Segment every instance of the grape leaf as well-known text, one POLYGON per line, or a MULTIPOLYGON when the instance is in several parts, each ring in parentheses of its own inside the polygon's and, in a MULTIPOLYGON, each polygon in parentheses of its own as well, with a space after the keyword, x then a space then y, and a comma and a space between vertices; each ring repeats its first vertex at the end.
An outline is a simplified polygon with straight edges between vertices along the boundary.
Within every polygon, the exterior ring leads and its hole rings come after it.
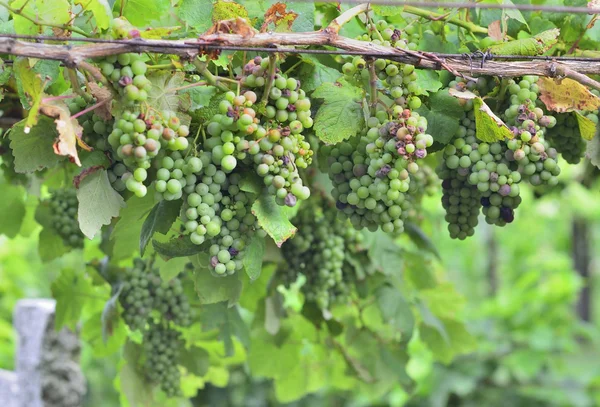
POLYGON ((210 105, 211 100, 217 92, 217 88, 209 85, 210 86, 198 86, 191 88, 186 89, 181 92, 180 93, 189 95, 191 103, 190 106, 190 110, 196 110, 210 105))
POLYGON ((38 239, 38 253, 42 262, 48 262, 61 256, 72 250, 67 246, 65 245, 62 238, 53 230, 45 227, 40 233, 38 239))
POLYGON ((384 285, 377 290, 375 295, 383 320, 401 332, 407 338, 411 336, 415 321, 411 308, 401 292, 388 285, 384 285))
POLYGON ((41 117, 39 123, 31 129, 27 134, 25 131, 25 123, 23 120, 12 127, 9 136, 11 141, 10 145, 15 159, 15 171, 21 173, 32 172, 56 166, 63 158, 54 154, 53 147, 55 138, 58 134, 55 126, 50 118, 46 117, 41 117))
POLYGON ((196 0, 183 0, 178 9, 178 14, 179 18, 198 31, 203 32, 209 29, 212 24, 212 6, 207 6, 206 4, 202 4, 196 0))
POLYGON ((400 248, 390 236, 380 231, 367 234, 367 240, 369 255, 372 261, 373 265, 386 275, 400 275, 404 266, 403 254, 400 248))
POLYGON ((243 260, 244 267, 248 276, 252 281, 256 279, 261 275, 262 265, 265 249, 265 239, 260 237, 255 234, 250 241, 246 249, 245 254, 243 260))
POLYGON ((78 144, 90 152, 91 148, 84 143, 81 139, 83 131, 82 127, 76 119, 72 119, 69 110, 63 100, 46 102, 40 106, 40 112, 47 116, 55 119, 56 128, 58 132, 58 136, 53 145, 54 152, 58 155, 67 156, 77 165, 81 167, 81 164, 76 147, 78 144))
POLYGON ((103 30, 109 28, 112 19, 112 15, 110 7, 107 0, 75 0, 75 4, 81 5, 84 10, 89 11, 93 14, 96 21, 96 26, 103 30))
POLYGON ((57 279, 51 285, 52 296, 56 299, 55 324, 56 331, 59 331, 64 325, 74 330, 79 320, 83 308, 90 295, 94 295, 93 286, 82 270, 76 271, 72 268, 64 268, 61 272, 57 279))
POLYGON ((257 173, 253 171, 244 172, 240 181, 239 186, 240 190, 258 195, 263 189, 264 183, 261 178, 257 173))
POLYGON ((364 122, 363 110, 363 90, 350 84, 343 80, 333 83, 324 83, 313 92, 312 97, 316 98, 320 98, 324 100, 322 105, 318 111, 314 123, 314 127, 317 137, 327 144, 334 144, 347 139, 357 134, 362 127, 364 122))
POLYGON ((490 143, 507 139, 511 139, 515 136, 512 132, 500 118, 496 116, 485 102, 481 98, 470 91, 458 91, 454 88, 449 90, 450 95, 460 99, 473 100, 476 124, 476 135, 479 140, 490 143))
POLYGON ((433 135, 435 141, 443 145, 447 145, 455 135, 460 125, 459 120, 464 114, 464 109, 460 106, 460 102, 455 98, 449 95, 448 90, 442 90, 431 95, 429 102, 429 109, 424 105, 417 111, 427 118, 427 130, 429 134, 433 135))
POLYGON ((272 195, 263 194, 252 204, 252 213, 257 217, 259 225, 271 236, 279 248, 288 239, 296 233, 297 229, 290 221, 290 208, 279 206, 272 195))
POLYGON ((171 201, 163 200, 155 205, 144 222, 141 230, 139 246, 141 255, 143 256, 147 245, 156 231, 162 234, 167 234, 173 224, 178 217, 182 203, 182 200, 171 201))
POLYGON ((450 362, 458 354, 467 353, 471 351, 475 348, 476 344, 474 337, 468 332, 463 324, 457 321, 442 318, 442 322, 448 335, 447 341, 443 338, 439 331, 426 325, 421 324, 419 328, 420 339, 425 343, 437 359, 446 364, 450 362))
POLYGON ((148 93, 148 102, 156 109, 160 111, 176 111, 180 110, 184 111, 189 110, 191 105, 190 100, 190 95, 186 93, 180 93, 179 95, 175 89, 181 86, 185 83, 185 74, 181 72, 162 71, 149 74, 147 78, 151 81, 152 86, 148 93))
POLYGON ((315 5, 313 2, 297 1, 285 1, 288 10, 294 12, 299 16, 294 20, 292 27, 292 32, 308 32, 314 30, 315 22, 315 5))
POLYGON ((418 84, 419 91, 414 95, 429 95, 429 92, 435 93, 443 87, 442 83, 439 79, 439 73, 435 71, 431 70, 416 70, 417 75, 417 79, 415 83, 418 84))
POLYGON ((194 287, 201 304, 211 304, 218 303, 226 301, 230 307, 238 302, 242 291, 242 284, 237 275, 222 277, 215 277, 206 269, 198 269, 194 271, 194 287))
POLYGON ((81 231, 87 237, 91 239, 99 232, 102 226, 110 224, 112 218, 118 216, 121 208, 126 205, 121 195, 112 188, 106 170, 101 169, 92 172, 82 179, 77 190, 77 196, 79 204, 78 211, 78 219, 81 231))
POLYGON ((589 141, 594 137, 596 133, 596 129, 597 125, 591 120, 577 111, 575 111, 576 118, 578 123, 579 130, 582 138, 589 141))
POLYGON ((62 25, 69 23, 71 19, 71 6, 68 0, 53 0, 39 1, 17 0, 10 3, 14 9, 19 10, 19 13, 13 13, 13 18, 15 21, 15 30, 17 34, 40 34, 40 30, 44 23, 48 23, 62 25), (20 14, 37 17, 42 23, 36 24, 20 16, 20 14))
POLYGON ((241 317, 237 306, 229 307, 226 301, 213 304, 207 304, 202 307, 202 312, 200 316, 202 327, 204 331, 215 329, 219 329, 219 338, 224 342, 226 356, 232 356, 234 350, 232 336, 236 336, 244 346, 248 347, 250 343, 250 334, 248 328, 241 317))
POLYGON ((523 39, 519 39, 491 46, 489 51, 495 55, 513 55, 534 56, 543 54, 550 49, 553 45, 557 43, 560 31, 557 27, 540 33, 532 37, 523 39))
POLYGON ((589 91, 585 86, 574 80, 567 78, 557 81, 551 78, 542 77, 537 81, 540 91, 540 99, 550 111, 561 112, 570 112, 576 110, 587 110, 592 111, 597 110, 600 106, 600 98, 589 91))
POLYGON ((161 255, 164 259, 168 259, 176 257, 192 256, 206 250, 202 245, 197 245, 191 242, 189 236, 179 236, 173 238, 166 242, 161 242, 154 239, 152 241, 153 247, 156 252, 161 255))
POLYGON ((117 385, 118 389, 125 400, 121 400, 121 405, 128 405, 131 407, 146 407, 155 406, 153 395, 153 386, 145 380, 143 376, 138 371, 138 364, 142 354, 142 346, 128 340, 125 345, 123 351, 123 355, 124 363, 122 363, 119 373, 117 385))
POLYGON ((163 281, 167 282, 178 276, 184 269, 185 267, 190 261, 187 257, 180 257, 172 258, 166 261, 160 257, 157 257, 155 261, 155 266, 158 267, 160 276, 163 281))
POLYGON ((375 5, 375 4, 371 6, 374 12, 378 15, 383 17, 390 16, 394 16, 399 14, 403 12, 403 7, 399 6, 393 6, 375 5))
POLYGON ((18 90, 23 107, 29 110, 28 116, 25 123, 25 132, 28 133, 33 126, 37 124, 40 105, 42 97, 43 85, 42 78, 30 66, 27 58, 17 58, 13 65, 14 71, 16 78, 18 90))
POLYGON ((243 5, 239 4, 234 1, 226 0, 217 0, 213 5, 212 21, 215 23, 225 20, 235 19, 236 17, 247 18, 248 17, 248 13, 246 9, 243 5))
POLYGON ((3 184, 1 184, 2 192, 2 198, 0 201, 0 212, 2 215, 0 218, 0 233, 10 238, 14 238, 19 232, 26 213, 25 200, 24 202, 25 195, 24 191, 21 187, 3 184))
POLYGON ((303 55, 302 58, 303 63, 301 65, 298 74, 299 79, 302 81, 302 88, 305 92, 309 93, 321 86, 324 83, 332 83, 339 79, 342 75, 338 70, 327 66, 321 63, 316 57, 309 55, 303 55))
POLYGON ((171 6, 170 0, 122 0, 114 2, 113 11, 115 11, 123 16, 133 25, 141 28, 151 24, 154 20, 159 20, 160 16, 166 13, 168 14, 168 11, 171 6), (121 1, 125 5, 122 7, 121 1))
POLYGON ((94 356, 100 358, 112 355, 119 351, 125 343, 127 336, 127 330, 122 319, 118 317, 111 319, 111 333, 104 341, 104 337, 107 331, 107 327, 102 320, 103 313, 99 312, 90 317, 83 325, 81 332, 81 337, 91 348, 94 356))
POLYGON ((180 354, 178 364, 186 368, 188 372, 196 376, 200 377, 205 376, 210 366, 209 353, 204 349, 193 345, 190 349, 184 348, 180 350, 180 354))
POLYGON ((148 214, 154 206, 154 191, 148 191, 147 195, 142 198, 133 196, 126 201, 126 206, 120 211, 120 217, 113 230, 110 239, 115 243, 112 252, 112 257, 116 260, 127 258, 139 249, 139 243, 142 226, 148 214))
POLYGON ((600 169, 600 136, 596 135, 593 139, 588 142, 587 145, 585 154, 586 158, 590 161, 591 164, 600 169))
POLYGON ((440 254, 435 245, 429 237, 423 231, 418 225, 412 222, 405 222, 405 231, 414 243, 422 250, 428 251, 436 257, 441 260, 440 254))

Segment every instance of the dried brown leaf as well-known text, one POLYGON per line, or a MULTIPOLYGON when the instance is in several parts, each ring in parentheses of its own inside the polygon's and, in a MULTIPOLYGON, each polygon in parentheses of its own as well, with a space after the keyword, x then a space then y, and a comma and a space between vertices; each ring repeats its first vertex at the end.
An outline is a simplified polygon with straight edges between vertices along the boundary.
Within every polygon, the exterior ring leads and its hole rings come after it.
POLYGON ((496 20, 492 22, 491 22, 488 27, 488 36, 496 41, 502 41, 504 36, 503 35, 501 27, 501 22, 500 20, 496 20))
POLYGON ((265 15, 265 19, 260 31, 265 33, 271 23, 275 25, 275 31, 290 31, 294 21, 298 17, 297 13, 291 11, 287 12, 286 9, 286 4, 280 3, 275 3, 266 11, 265 15))
MULTIPOLYGON (((209 29, 205 35, 218 34, 237 34, 245 38, 251 38, 256 34, 256 30, 249 24, 248 20, 238 17, 237 18, 228 20, 218 21, 209 29)), ((201 35, 200 39, 203 37, 201 35)))
POLYGON ((597 110, 600 106, 600 99, 592 93, 582 84, 572 79, 566 78, 559 81, 546 77, 542 77, 537 81, 540 91, 540 98, 549 110, 557 112, 570 112, 576 110, 586 110, 590 111, 597 110))

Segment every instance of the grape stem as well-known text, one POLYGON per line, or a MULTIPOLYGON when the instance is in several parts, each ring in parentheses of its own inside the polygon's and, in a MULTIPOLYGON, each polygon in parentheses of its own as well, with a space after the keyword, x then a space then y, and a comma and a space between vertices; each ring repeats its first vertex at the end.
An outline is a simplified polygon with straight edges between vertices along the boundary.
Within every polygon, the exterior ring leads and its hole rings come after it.
POLYGON ((52 101, 59 100, 63 100, 70 99, 74 98, 78 96, 77 94, 69 94, 71 95, 54 96, 46 98, 43 98, 41 101, 42 104, 52 101))
POLYGON ((461 20, 460 18, 451 17, 447 14, 441 14, 411 6, 404 6, 403 11, 409 14, 411 14, 427 19, 431 21, 443 21, 466 29, 472 33, 488 34, 487 28, 477 25, 471 22, 461 20))
POLYGON ((72 119, 75 119, 81 116, 102 106, 112 100, 112 98, 108 98, 108 99, 103 100, 83 110, 71 116, 72 119))
POLYGON ((198 71, 206 80, 210 84, 217 87, 220 91, 226 92, 230 90, 225 84, 221 83, 224 79, 214 75, 208 70, 207 63, 196 58, 193 62, 198 71))
POLYGON ((268 100, 271 89, 275 80, 276 66, 276 57, 274 53, 269 56, 269 67, 267 79, 265 85, 264 92, 261 99, 261 102, 266 105, 268 100))
POLYGON ((82 90, 75 70, 70 68, 67 68, 67 73, 72 86, 71 86, 73 90, 87 102, 90 102, 92 99, 91 95, 90 95, 82 90))
POLYGON ((205 81, 200 81, 195 83, 182 86, 169 89, 170 90, 166 93, 174 93, 183 90, 199 86, 203 86, 207 85, 207 82, 205 81))
POLYGON ((369 81, 370 89, 369 93, 370 99, 370 107, 371 115, 374 116, 376 112, 377 102, 378 102, 377 91, 377 80, 378 78, 376 74, 374 62, 373 57, 367 61, 369 72, 369 81))

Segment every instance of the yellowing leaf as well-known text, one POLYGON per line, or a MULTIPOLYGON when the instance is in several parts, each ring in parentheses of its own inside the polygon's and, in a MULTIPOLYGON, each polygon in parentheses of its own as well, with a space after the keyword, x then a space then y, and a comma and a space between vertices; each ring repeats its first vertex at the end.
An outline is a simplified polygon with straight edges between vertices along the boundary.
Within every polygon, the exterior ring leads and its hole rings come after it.
POLYGON ((600 99, 588 90, 585 86, 574 80, 566 78, 559 81, 554 80, 550 78, 542 77, 537 81, 540 91, 540 98, 549 110, 557 112, 570 112, 576 110, 586 110, 590 111, 597 110, 600 106, 600 99))
POLYGON ((83 129, 76 119, 72 119, 70 113, 69 109, 62 100, 54 100, 41 106, 40 111, 45 115, 55 119, 56 128, 59 134, 53 146, 55 154, 64 156, 68 156, 71 160, 79 166, 81 165, 76 146, 78 144, 88 151, 92 149, 81 140, 83 129))
POLYGON ((478 96, 472 92, 468 91, 458 91, 454 89, 449 89, 450 95, 462 99, 473 100, 475 112, 476 126, 476 137, 485 142, 492 143, 501 140, 508 139, 512 139, 514 136, 512 132, 500 118, 496 116, 485 102, 478 96))
POLYGON ((275 31, 280 32, 288 32, 292 30, 293 21, 294 22, 298 16, 298 14, 291 11, 286 11, 286 4, 282 3, 276 3, 270 7, 265 14, 265 18, 264 22, 261 27, 261 31, 266 32, 270 24, 273 23, 275 27, 275 31))
POLYGON ((588 141, 593 139, 596 133, 596 124, 591 120, 580 113, 576 111, 575 113, 580 131, 581 137, 588 141))
POLYGON ((41 77, 31 68, 27 58, 19 58, 14 64, 14 70, 18 81, 21 85, 23 91, 29 102, 29 113, 25 125, 25 133, 29 133, 31 127, 37 124, 38 120, 39 109, 41 101, 43 88, 43 82, 41 77))

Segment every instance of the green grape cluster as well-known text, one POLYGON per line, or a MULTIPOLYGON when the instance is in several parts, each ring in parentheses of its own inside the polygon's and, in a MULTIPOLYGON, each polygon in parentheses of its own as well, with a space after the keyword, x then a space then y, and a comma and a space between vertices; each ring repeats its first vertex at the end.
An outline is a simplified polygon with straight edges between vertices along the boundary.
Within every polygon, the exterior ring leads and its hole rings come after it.
POLYGON ((144 363, 145 367, 144 371, 147 378, 150 382, 159 385, 168 397, 176 397, 181 395, 180 385, 181 375, 178 365, 180 354, 184 344, 181 333, 176 330, 162 324, 152 322, 144 333, 143 338, 143 345, 146 357, 144 363))
POLYGON ((508 157, 514 160, 519 166, 519 170, 525 179, 534 186, 547 185, 552 186, 558 183, 557 175, 561 172, 557 162, 557 151, 550 147, 544 136, 546 129, 554 127, 556 123, 556 118, 544 114, 543 109, 537 104, 539 89, 537 85, 538 76, 524 76, 520 81, 508 80, 507 85, 510 96, 510 104, 504 113, 504 119, 513 132, 514 138, 507 142, 507 146, 510 152, 508 157))
POLYGON ((373 42, 373 43, 378 45, 393 46, 402 49, 416 50, 420 39, 419 27, 415 24, 407 24, 406 22, 402 22, 399 24, 391 24, 384 20, 379 20, 374 23, 369 23, 367 26, 367 33, 366 33, 356 38, 360 40, 373 42))
POLYGON ((332 147, 323 147, 323 153, 328 156, 327 160, 328 172, 334 187, 332 194, 337 203, 337 207, 348 217, 355 228, 360 229, 366 227, 370 230, 375 230, 380 226, 387 233, 401 233, 404 228, 405 211, 411 203, 406 199, 410 186, 410 174, 417 174, 419 167, 415 160, 423 158, 427 155, 426 149, 432 145, 433 137, 425 132, 428 125, 425 118, 408 109, 404 109, 399 116, 392 120, 388 120, 388 113, 380 110, 376 116, 369 118, 367 122, 368 130, 364 131, 360 136, 332 147))
POLYGON ((78 202, 75 189, 70 188, 53 190, 51 197, 47 200, 50 210, 52 228, 56 231, 63 240, 66 245, 76 248, 83 248, 84 240, 84 236, 80 229, 77 218, 78 208, 78 202))
POLYGON ((184 224, 185 232, 193 243, 199 245, 207 243, 210 256, 209 267, 214 274, 220 276, 233 274, 242 268, 245 249, 250 239, 257 233, 261 238, 266 236, 265 231, 258 226, 257 220, 250 210, 253 196, 240 188, 241 176, 237 173, 227 173, 219 166, 215 165, 211 153, 204 152, 200 156, 202 171, 197 174, 197 182, 193 185, 193 190, 186 191, 186 197, 184 202, 182 220, 184 224))
POLYGON ((336 208, 331 208, 320 201, 316 200, 302 207, 294 220, 298 228, 297 234, 282 246, 282 253, 287 265, 280 270, 284 285, 289 286, 297 280, 299 274, 303 274, 306 278, 306 282, 302 287, 302 291, 309 302, 315 302, 321 309, 328 309, 331 305, 342 302, 347 300, 350 293, 350 284, 355 276, 354 269, 348 261, 349 257, 359 252, 363 236, 350 225, 347 221, 337 217, 336 208))
POLYGON ((144 330, 146 325, 151 319, 151 313, 154 309, 160 313, 164 321, 171 322, 178 326, 187 326, 191 321, 191 314, 189 302, 183 292, 182 281, 179 277, 166 282, 161 279, 157 268, 153 268, 149 263, 140 259, 136 259, 132 268, 126 270, 124 275, 119 298, 124 311, 123 316, 126 323, 133 329, 144 330))
POLYGON ((193 193, 197 180, 197 174, 200 174, 203 167, 203 164, 200 158, 190 155, 184 155, 187 151, 167 151, 161 159, 155 161, 158 169, 156 175, 155 188, 157 192, 161 194, 162 198, 170 201, 180 199, 184 192, 193 193))
POLYGON ((108 137, 108 141, 119 160, 126 166, 129 171, 121 176, 126 188, 137 196, 142 197, 146 195, 148 189, 144 183, 148 177, 147 171, 151 166, 152 159, 156 157, 161 150, 180 151, 188 149, 189 143, 187 137, 189 133, 189 127, 181 124, 177 116, 171 112, 163 112, 162 115, 144 114, 125 110, 115 121, 112 131, 108 137))
POLYGON ((124 179, 123 181, 123 176, 128 173, 127 168, 123 163, 117 161, 117 162, 113 163, 110 168, 108 168, 107 172, 110 183, 114 190, 121 193, 127 190, 127 188, 124 179))
POLYGON ((92 113, 87 119, 79 118, 83 131, 82 138, 84 142, 96 150, 107 151, 111 148, 108 142, 108 138, 113 128, 113 120, 107 121, 103 119, 95 113, 92 113))
MULTIPOLYGON (((584 157, 587 145, 580 132, 577 119, 572 113, 563 113, 555 115, 556 125, 553 127, 549 127, 546 134, 546 138, 552 147, 554 147, 561 155, 567 163, 576 164, 584 157)), ((594 112, 583 112, 586 117, 596 124, 598 123, 598 111, 594 112)))
POLYGON ((152 85, 150 81, 145 75, 147 71, 147 66, 141 54, 127 53, 129 54, 111 55, 97 63, 102 72, 111 82, 113 86, 125 100, 131 105, 147 100, 149 91, 152 85))

